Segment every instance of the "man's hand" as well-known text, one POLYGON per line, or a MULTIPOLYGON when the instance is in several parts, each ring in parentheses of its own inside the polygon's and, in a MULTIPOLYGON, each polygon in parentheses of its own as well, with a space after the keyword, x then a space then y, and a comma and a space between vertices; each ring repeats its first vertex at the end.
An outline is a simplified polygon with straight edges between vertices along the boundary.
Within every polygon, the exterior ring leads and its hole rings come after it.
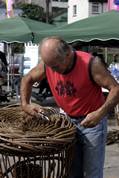
POLYGON ((39 117, 39 113, 42 112, 43 112, 43 111, 42 107, 36 104, 29 104, 22 106, 22 109, 28 114, 35 117, 39 117))
POLYGON ((102 117, 100 116, 98 111, 94 111, 94 112, 89 113, 86 117, 80 124, 82 126, 88 128, 95 127, 100 121, 102 117))

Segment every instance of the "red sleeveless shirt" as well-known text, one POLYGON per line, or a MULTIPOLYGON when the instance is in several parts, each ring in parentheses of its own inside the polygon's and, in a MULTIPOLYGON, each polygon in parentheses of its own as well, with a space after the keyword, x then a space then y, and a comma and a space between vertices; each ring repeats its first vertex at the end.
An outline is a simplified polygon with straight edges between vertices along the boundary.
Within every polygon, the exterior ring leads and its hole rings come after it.
POLYGON ((60 74, 56 72, 54 72, 51 68, 47 66, 46 69, 46 74, 51 90, 56 101, 59 106, 60 107, 69 115, 73 117, 75 117, 84 116, 93 111, 94 111, 100 107, 104 102, 104 97, 100 87, 94 82, 91 79, 89 73, 89 64, 91 59, 91 55, 85 52, 80 51, 76 51, 76 60, 74 68, 67 74, 60 74))

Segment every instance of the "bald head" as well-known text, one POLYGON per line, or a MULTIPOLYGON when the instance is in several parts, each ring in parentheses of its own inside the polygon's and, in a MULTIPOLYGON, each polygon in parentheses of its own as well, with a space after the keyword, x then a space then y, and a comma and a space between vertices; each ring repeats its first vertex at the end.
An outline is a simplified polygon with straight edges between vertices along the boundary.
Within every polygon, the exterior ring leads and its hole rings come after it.
POLYGON ((58 37, 48 37, 50 38, 46 38, 41 42, 40 47, 40 53, 41 57, 45 63, 46 63, 53 60, 54 61, 58 60, 56 61, 58 62, 59 60, 59 62, 63 61, 65 57, 66 57, 70 50, 71 50, 69 45, 62 39, 58 37))

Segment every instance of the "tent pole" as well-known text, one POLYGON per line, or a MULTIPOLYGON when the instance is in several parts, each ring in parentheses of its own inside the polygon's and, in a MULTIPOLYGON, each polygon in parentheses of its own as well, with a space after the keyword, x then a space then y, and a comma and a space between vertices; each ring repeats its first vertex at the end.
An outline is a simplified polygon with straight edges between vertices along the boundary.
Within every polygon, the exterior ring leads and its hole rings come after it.
POLYGON ((7 53, 8 65, 8 69, 7 82, 7 90, 9 93, 10 89, 10 71, 11 57, 11 45, 9 44, 7 44, 7 53))
POLYGON ((107 52, 108 54, 108 48, 106 46, 104 49, 104 55, 106 64, 108 61, 107 52))

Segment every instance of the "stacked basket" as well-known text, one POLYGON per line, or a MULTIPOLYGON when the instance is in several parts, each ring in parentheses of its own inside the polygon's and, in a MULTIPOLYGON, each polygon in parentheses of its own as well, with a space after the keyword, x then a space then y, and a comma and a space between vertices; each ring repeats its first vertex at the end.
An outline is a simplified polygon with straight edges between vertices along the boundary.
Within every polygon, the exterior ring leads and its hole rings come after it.
POLYGON ((66 116, 58 113, 55 109, 48 107, 44 107, 45 114, 39 115, 39 118, 34 118, 25 114, 19 106, 16 107, 1 108, 0 113, 0 154, 1 152, 0 159, 0 178, 57 178, 61 178, 68 177, 70 172, 73 153, 73 149, 76 129, 68 120, 66 116))

